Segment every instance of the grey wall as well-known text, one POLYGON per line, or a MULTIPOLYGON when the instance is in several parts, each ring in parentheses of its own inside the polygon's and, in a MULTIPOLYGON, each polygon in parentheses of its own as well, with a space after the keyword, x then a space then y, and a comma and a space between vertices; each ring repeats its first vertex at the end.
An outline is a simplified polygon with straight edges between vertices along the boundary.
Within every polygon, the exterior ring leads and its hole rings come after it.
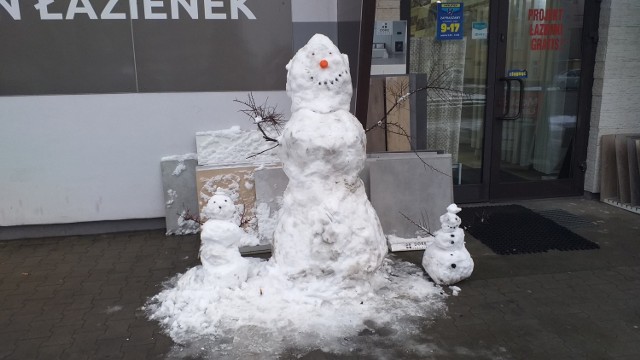
POLYGON ((159 0, 165 6, 154 8, 153 14, 145 14, 143 0, 138 0, 138 19, 132 19, 128 1, 118 1, 112 13, 122 14, 123 19, 102 19, 102 13, 107 1, 91 1, 98 19, 91 19, 87 13, 74 14, 73 19, 67 19, 69 1, 55 1, 46 8, 50 14, 59 14, 63 19, 46 21, 34 6, 32 0, 12 0, 20 3, 20 19, 16 20, 4 8, 0 6, 0 45, 3 55, 0 59, 0 95, 67 94, 131 92, 212 91, 242 91, 281 90, 285 87, 285 66, 292 54, 291 0, 272 1, 246 0, 245 5, 256 18, 251 20, 244 12, 238 10, 237 19, 232 19, 230 0, 223 1, 224 7, 212 10, 227 19, 205 19, 204 1, 197 0, 198 14, 196 20, 180 7, 177 13, 171 13, 171 0, 159 0), (154 14, 168 19, 150 19, 154 14), (173 19, 174 14, 180 19, 173 19))

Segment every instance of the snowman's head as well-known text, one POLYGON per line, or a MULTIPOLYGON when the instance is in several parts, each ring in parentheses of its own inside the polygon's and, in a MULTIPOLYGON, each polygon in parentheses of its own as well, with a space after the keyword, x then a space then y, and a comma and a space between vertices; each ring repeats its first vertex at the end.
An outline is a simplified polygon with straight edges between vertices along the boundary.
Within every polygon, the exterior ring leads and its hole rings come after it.
POLYGON ((310 39, 306 45, 299 50, 286 66, 287 72, 287 79, 286 90, 292 101, 291 113, 301 109, 308 109, 316 112, 325 113, 331 112, 341 109, 349 111, 352 93, 352 88, 348 58, 345 54, 341 54, 339 50, 328 37, 317 33, 310 39))
POLYGON ((454 231, 454 230, 458 228, 461 223, 461 218, 454 213, 448 212, 442 215, 441 214, 440 220, 442 228, 443 231, 448 232, 454 231))
POLYGON ((204 215, 209 219, 216 220, 226 220, 233 221, 235 216, 236 209, 235 205, 229 196, 222 192, 216 192, 209 200, 207 204, 203 210, 204 215))

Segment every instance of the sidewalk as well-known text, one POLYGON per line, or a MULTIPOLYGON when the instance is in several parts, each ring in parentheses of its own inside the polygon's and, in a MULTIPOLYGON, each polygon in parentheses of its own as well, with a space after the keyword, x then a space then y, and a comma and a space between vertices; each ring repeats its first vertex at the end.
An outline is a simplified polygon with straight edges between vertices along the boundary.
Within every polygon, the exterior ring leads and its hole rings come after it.
MULTIPOLYGON (((594 226, 575 228, 575 232, 599 244, 602 249, 596 250, 501 256, 496 254, 467 234, 467 246, 475 261, 475 270, 471 278, 459 284, 461 294, 447 298, 447 316, 424 325, 424 333, 409 341, 418 342, 437 359, 640 359, 640 216, 598 202, 575 198, 560 199, 523 201, 517 203, 533 209, 562 209, 592 221, 594 226)), ((162 334, 157 323, 148 321, 140 308, 148 298, 159 292, 162 281, 197 264, 198 236, 166 237, 162 231, 150 231, 76 237, 35 239, 0 242, 0 359, 157 359, 175 355, 171 339, 162 334)), ((303 359, 363 358, 356 355, 337 355, 316 350, 306 353, 303 359)), ((389 358, 425 358, 408 352, 399 343, 391 349, 384 349, 389 358)), ((422 252, 408 252, 395 255, 416 263, 420 262, 422 252)), ((293 354, 284 353, 281 358, 294 358, 293 354)))

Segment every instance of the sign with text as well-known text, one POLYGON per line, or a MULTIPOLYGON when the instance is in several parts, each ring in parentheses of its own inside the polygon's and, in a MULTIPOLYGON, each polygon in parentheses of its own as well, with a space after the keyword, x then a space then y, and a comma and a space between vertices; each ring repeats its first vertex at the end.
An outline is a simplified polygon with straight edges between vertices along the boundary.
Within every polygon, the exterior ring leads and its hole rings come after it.
POLYGON ((211 91, 241 91, 284 90, 286 74, 285 66, 292 55, 292 43, 291 0, 272 2, 256 0, 0 0, 0 46, 3 55, 0 59, 0 95, 74 94, 93 93, 211 91))
POLYGON ((527 19, 529 23, 530 49, 533 51, 550 51, 559 50, 562 44, 563 36, 563 24, 564 8, 550 8, 542 9, 532 8, 528 10, 527 19))
POLYGON ((524 79, 528 78, 528 73, 526 69, 512 69, 507 72, 507 77, 511 78, 524 79))
POLYGON ((463 40, 463 3, 437 3, 437 10, 436 39, 439 40, 463 40))
POLYGON ((485 40, 488 38, 488 24, 485 22, 472 22, 472 39, 485 40))

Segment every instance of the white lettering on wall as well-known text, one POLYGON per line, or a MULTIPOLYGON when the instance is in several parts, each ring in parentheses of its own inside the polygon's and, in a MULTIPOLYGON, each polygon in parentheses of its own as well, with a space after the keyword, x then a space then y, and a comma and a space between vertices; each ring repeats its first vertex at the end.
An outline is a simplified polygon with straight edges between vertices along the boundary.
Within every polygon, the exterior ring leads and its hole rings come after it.
POLYGON ((204 11, 205 19, 220 19, 218 20, 226 19, 227 17, 226 13, 215 13, 213 12, 213 8, 220 8, 224 6, 224 5, 223 1, 204 0, 204 11))
POLYGON ((231 0, 231 19, 238 19, 238 10, 239 10, 249 19, 256 19, 255 15, 254 15, 248 7, 244 4, 246 0, 231 0))
POLYGON ((119 0, 109 0, 102 12, 100 16, 101 19, 126 19, 126 14, 124 13, 114 13, 112 12, 115 5, 118 1, 119 0))
POLYGON ((40 17, 43 20, 61 20, 64 18, 63 17, 61 13, 49 13, 48 10, 48 5, 50 5, 55 0, 38 0, 38 1, 34 6, 38 11, 39 9, 40 17))
POLYGON ((131 19, 138 19, 138 8, 137 1, 135 0, 129 0, 130 9, 130 13, 131 19))
MULTIPOLYGON (((180 13, 183 12, 183 17, 198 20, 202 13, 205 20, 237 20, 241 17, 250 20, 255 20, 256 16, 246 4, 247 0, 169 0, 169 4, 165 7, 166 0, 142 0, 143 14, 139 16, 138 4, 139 0, 27 0, 31 3, 35 2, 34 7, 39 13, 41 20, 74 20, 78 15, 85 14, 90 20, 107 20, 146 19, 153 20, 180 19, 180 13), (60 6, 66 6, 66 14, 52 12, 48 7, 55 3, 55 9, 60 9, 60 6), (125 5, 127 1, 129 5, 129 11, 115 12, 116 7, 121 8, 119 4, 125 5), (105 4, 98 16, 96 9, 100 10, 101 4, 105 4)), ((15 20, 22 20, 20 2, 25 0, 0 0, 0 6, 15 20)))
POLYGON ((179 19, 179 10, 178 5, 179 3, 182 7, 189 15, 193 19, 198 19, 198 0, 171 0, 171 9, 172 19, 179 19))
POLYGON ((97 15, 90 2, 87 0, 71 0, 68 7, 67 11, 66 20, 73 19, 77 13, 78 14, 83 13, 88 15, 90 19, 98 19, 97 15), (79 7, 78 4, 79 1, 82 3, 82 7, 79 7))
POLYGON ((21 18, 20 9, 18 0, 0 0, 0 3, 14 20, 20 20, 21 18))
POLYGON ((155 13, 153 12, 153 8, 160 8, 164 6, 162 0, 145 0, 143 1, 144 9, 144 13, 145 19, 167 19, 167 14, 165 13, 155 13))

